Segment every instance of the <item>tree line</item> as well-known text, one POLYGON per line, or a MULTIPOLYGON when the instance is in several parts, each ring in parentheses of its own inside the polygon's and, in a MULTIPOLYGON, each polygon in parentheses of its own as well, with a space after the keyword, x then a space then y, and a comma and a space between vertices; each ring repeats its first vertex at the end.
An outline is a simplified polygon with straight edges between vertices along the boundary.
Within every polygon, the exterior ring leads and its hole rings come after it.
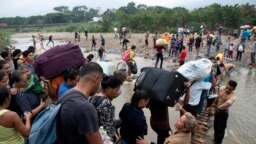
POLYGON ((59 6, 54 8, 55 12, 51 13, 41 16, 19 17, 5 18, 0 18, 0 22, 3 22, 9 25, 39 24, 69 23, 86 22, 91 21, 93 17, 97 16, 101 16, 103 19, 103 21, 99 22, 100 28, 99 26, 100 31, 105 32, 113 31, 114 26, 118 28, 127 27, 137 32, 143 32, 147 31, 156 32, 154 31, 161 32, 167 31, 172 32, 176 32, 178 27, 190 28, 194 26, 194 29, 198 31, 201 25, 209 29, 215 29, 216 25, 221 25, 228 30, 230 30, 238 28, 242 25, 256 25, 256 9, 255 5, 248 4, 237 5, 239 4, 231 5, 221 5, 216 3, 202 8, 198 8, 190 11, 183 7, 168 8, 164 7, 156 6, 149 6, 142 4, 136 6, 135 2, 131 2, 126 5, 117 9, 108 9, 100 15, 99 10, 91 8, 84 6, 76 6, 71 10, 66 6, 59 6))

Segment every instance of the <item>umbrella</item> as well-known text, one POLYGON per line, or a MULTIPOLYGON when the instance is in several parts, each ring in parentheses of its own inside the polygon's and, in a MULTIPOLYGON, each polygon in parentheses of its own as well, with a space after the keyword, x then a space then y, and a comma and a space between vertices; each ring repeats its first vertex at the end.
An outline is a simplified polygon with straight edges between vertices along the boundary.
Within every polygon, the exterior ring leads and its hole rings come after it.
POLYGON ((252 27, 249 25, 245 25, 240 27, 242 29, 250 29, 252 27))

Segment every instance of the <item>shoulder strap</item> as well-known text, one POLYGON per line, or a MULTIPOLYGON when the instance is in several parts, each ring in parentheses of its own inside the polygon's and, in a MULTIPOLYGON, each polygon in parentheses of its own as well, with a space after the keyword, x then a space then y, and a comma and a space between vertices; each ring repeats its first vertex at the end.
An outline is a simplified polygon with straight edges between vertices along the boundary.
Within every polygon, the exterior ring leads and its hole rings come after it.
MULTIPOLYGON (((63 102, 61 106, 67 102, 69 100, 76 97, 80 97, 82 95, 79 91, 72 89, 66 93, 63 98, 57 101, 57 104, 61 103, 62 102, 63 102), (73 93, 77 93, 77 95, 74 95, 68 96, 66 95, 75 94, 73 93)), ((60 144, 64 143, 62 142, 62 138, 61 134, 62 132, 60 126, 61 128, 61 123, 59 122, 57 122, 56 125, 57 138, 57 142, 55 143, 60 144)), ((61 108, 57 115, 58 119, 60 119, 61 115, 61 108)))
POLYGON ((0 110, 0 116, 5 113, 9 111, 10 110, 5 109, 1 109, 3 110, 0 110))
POLYGON ((97 96, 95 100, 94 107, 95 105, 95 109, 96 108, 102 103, 105 98, 106 100, 106 97, 104 96, 97 96))
POLYGON ((66 103, 67 101, 73 98, 83 96, 81 93, 76 90, 70 89, 72 90, 68 91, 64 96, 63 94, 63 98, 57 101, 57 103, 61 103, 62 101, 62 104, 66 103), (77 93, 77 95, 74 95, 68 96, 66 95, 75 94, 73 93, 77 93))

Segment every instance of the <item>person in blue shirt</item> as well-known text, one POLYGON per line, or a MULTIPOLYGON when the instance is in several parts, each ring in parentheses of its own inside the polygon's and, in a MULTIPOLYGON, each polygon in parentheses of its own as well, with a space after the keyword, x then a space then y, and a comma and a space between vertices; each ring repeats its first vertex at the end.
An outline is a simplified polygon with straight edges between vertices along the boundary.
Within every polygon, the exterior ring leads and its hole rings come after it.
POLYGON ((58 96, 59 97, 64 93, 70 89, 75 86, 79 79, 79 71, 76 69, 67 69, 65 70, 64 70, 62 74, 63 76, 64 81, 62 83, 59 89, 58 96))

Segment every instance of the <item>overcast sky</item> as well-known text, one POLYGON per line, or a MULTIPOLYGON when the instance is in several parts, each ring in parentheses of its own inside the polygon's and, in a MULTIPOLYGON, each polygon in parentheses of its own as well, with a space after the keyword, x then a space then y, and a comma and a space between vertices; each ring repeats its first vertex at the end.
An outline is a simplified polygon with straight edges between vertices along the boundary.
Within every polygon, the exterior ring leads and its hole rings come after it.
POLYGON ((85 5, 89 8, 96 8, 94 9, 100 8, 101 12, 103 12, 107 9, 110 8, 118 8, 122 6, 126 6, 129 2, 133 1, 136 5, 140 4, 144 4, 148 6, 155 6, 157 5, 171 8, 179 6, 185 7, 191 10, 192 9, 205 6, 214 3, 218 3, 223 5, 230 4, 228 5, 233 5, 237 3, 242 4, 248 3, 252 4, 256 4, 256 0, 0 0, 0 17, 8 17, 23 16, 27 17, 33 15, 43 15, 47 13, 52 12, 54 7, 63 5, 65 6, 69 6, 70 9, 75 6, 81 5, 85 5))

